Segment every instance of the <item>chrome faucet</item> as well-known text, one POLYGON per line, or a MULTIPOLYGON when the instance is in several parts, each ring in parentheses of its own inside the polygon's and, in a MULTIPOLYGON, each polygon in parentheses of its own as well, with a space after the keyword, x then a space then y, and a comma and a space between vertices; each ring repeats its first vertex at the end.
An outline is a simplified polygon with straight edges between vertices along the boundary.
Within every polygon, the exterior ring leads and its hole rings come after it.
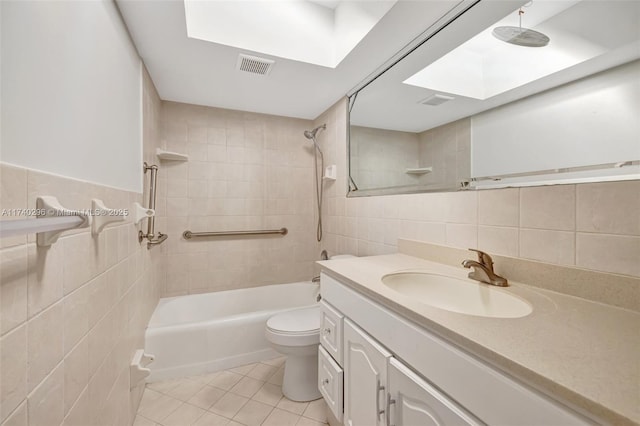
POLYGON ((474 268, 468 275, 469 278, 485 283, 496 286, 504 287, 508 286, 508 281, 504 278, 494 273, 493 266, 493 261, 490 255, 482 251, 473 249, 468 250, 478 253, 478 261, 470 260, 464 260, 461 265, 466 268, 474 268))

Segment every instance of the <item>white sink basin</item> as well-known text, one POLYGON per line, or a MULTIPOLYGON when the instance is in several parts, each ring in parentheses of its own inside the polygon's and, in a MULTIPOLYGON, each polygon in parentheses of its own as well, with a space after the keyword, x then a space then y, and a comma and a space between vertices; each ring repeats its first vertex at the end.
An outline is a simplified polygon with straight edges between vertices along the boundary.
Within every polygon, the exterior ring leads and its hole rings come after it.
POLYGON ((526 316, 532 312, 532 306, 524 300, 505 291, 472 281, 443 275, 419 272, 399 272, 386 275, 382 279, 383 284, 395 291, 427 305, 453 312, 486 317, 503 318, 517 318, 526 316))

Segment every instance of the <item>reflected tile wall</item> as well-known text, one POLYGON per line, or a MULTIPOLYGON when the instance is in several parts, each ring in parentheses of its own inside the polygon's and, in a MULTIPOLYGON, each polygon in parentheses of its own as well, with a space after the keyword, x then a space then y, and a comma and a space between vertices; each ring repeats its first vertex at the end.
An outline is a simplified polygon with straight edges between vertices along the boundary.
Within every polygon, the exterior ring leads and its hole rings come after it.
POLYGON ((489 190, 474 192, 432 193, 371 197, 347 198, 346 145, 346 100, 341 100, 319 117, 313 125, 327 123, 328 131, 320 134, 319 142, 326 153, 325 160, 331 164, 338 163, 338 180, 325 187, 326 202, 323 212, 328 234, 322 246, 331 253, 352 253, 360 256, 393 253, 397 251, 397 238, 404 238, 461 248, 478 248, 491 253, 632 276, 640 276, 640 180, 633 181, 489 190), (382 239, 378 230, 384 230, 382 239))
POLYGON ((351 126, 350 133, 351 164, 355 173, 353 177, 361 189, 371 188, 418 184, 419 176, 405 173, 406 169, 419 167, 419 135, 415 133, 371 128, 356 126, 351 126))

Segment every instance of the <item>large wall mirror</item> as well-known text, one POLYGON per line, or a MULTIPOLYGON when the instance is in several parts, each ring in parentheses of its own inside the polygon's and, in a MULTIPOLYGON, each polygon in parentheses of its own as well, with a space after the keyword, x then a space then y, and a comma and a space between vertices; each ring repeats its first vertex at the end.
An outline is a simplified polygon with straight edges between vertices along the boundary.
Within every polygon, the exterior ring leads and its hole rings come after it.
POLYGON ((349 196, 488 188, 615 180, 640 179, 640 1, 581 0, 483 1, 465 4, 465 9, 442 19, 426 31, 421 40, 408 48, 386 71, 362 84, 349 98, 349 196))

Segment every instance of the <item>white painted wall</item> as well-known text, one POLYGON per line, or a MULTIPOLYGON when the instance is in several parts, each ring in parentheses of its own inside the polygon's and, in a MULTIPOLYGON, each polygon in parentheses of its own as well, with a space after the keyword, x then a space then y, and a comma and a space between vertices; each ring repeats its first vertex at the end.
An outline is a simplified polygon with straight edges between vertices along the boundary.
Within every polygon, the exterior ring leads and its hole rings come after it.
POLYGON ((628 161, 640 159, 640 79, 640 60, 568 84, 477 115, 472 117, 472 176, 477 177, 628 161))
POLYGON ((0 158, 3 162, 137 192, 142 192, 141 85, 141 63, 113 1, 63 2, 25 2, 1 2, 1 45, 2 120, 0 158))

